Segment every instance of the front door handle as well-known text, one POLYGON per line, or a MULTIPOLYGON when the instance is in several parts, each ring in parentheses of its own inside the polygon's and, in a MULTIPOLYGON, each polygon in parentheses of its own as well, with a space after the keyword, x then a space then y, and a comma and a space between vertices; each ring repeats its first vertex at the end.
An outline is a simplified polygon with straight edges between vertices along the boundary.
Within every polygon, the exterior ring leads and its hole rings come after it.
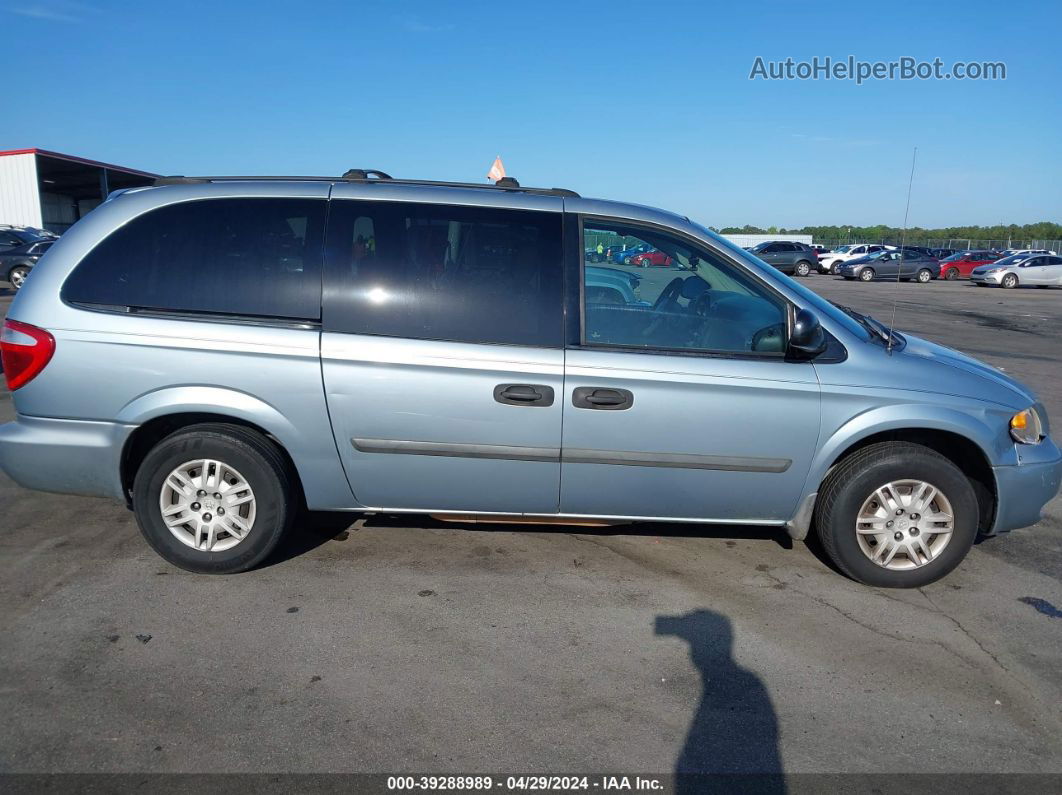
POLYGON ((630 390, 593 387, 578 387, 573 390, 572 400, 574 407, 602 410, 625 410, 633 407, 634 397, 630 390))
POLYGON ((494 398, 497 402, 507 405, 544 407, 551 406, 554 401, 554 390, 550 386, 526 384, 500 384, 495 387, 493 392, 494 398))

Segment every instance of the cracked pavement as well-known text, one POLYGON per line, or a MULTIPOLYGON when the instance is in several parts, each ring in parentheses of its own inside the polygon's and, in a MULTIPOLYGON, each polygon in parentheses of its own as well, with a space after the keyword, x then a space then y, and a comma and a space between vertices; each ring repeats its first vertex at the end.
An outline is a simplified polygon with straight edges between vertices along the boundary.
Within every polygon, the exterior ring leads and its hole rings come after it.
MULTIPOLYGON (((0 711, 1 771, 506 772, 669 773, 682 766, 706 770, 776 772, 1062 772, 1062 535, 1062 500, 1056 499, 1039 525, 979 544, 951 577, 916 591, 888 591, 861 587, 833 571, 814 550, 770 529, 641 524, 600 529, 441 523, 425 517, 314 518, 269 566, 247 574, 224 578, 189 575, 159 560, 141 540, 130 513, 110 501, 26 492, 0 475, 0 711)), ((888 321, 897 298, 897 326, 1000 365, 1038 391, 1057 427, 1062 425, 1062 290, 979 290, 966 283, 854 284, 816 275, 806 283, 827 296, 888 321)), ((0 422, 12 416, 10 394, 0 390, 0 422)))

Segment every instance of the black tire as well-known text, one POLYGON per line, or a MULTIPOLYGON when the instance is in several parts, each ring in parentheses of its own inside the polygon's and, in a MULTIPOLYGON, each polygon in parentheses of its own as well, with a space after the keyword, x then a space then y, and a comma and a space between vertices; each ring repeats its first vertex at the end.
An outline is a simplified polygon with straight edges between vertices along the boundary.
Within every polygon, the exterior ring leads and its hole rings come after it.
POLYGON ((928 283, 932 280, 932 272, 927 269, 922 269, 917 272, 916 278, 918 282, 923 284, 928 283))
POLYGON ((958 269, 954 268, 949 268, 945 273, 944 278, 949 281, 957 280, 959 277, 959 273, 958 269))
POLYGON ((1008 273, 1001 279, 1001 287, 1008 289, 1012 289, 1018 286, 1019 281, 1017 276, 1012 273, 1008 273))
POLYGON ((133 488, 133 506, 138 525, 149 545, 164 559, 176 566, 196 573, 225 574, 245 571, 259 564, 271 553, 290 526, 299 508, 298 490, 285 460, 275 445, 258 433, 239 426, 216 423, 205 423, 185 428, 166 437, 150 450, 137 471, 133 488), (236 468, 247 481, 255 495, 256 514, 248 535, 229 550, 218 552, 202 551, 186 545, 176 538, 163 521, 159 500, 164 481, 175 468, 197 458, 214 459, 236 468))
POLYGON ((26 279, 32 269, 24 265, 20 265, 11 269, 8 275, 8 280, 16 291, 20 289, 24 284, 26 279))
POLYGON ((930 448, 908 442, 881 442, 858 450, 841 461, 823 483, 815 514, 816 531, 826 554, 848 576, 864 584, 879 587, 912 588, 927 585, 949 574, 967 554, 975 539, 979 522, 978 501, 969 480, 954 463, 930 448), (936 558, 918 568, 907 570, 892 570, 876 564, 860 549, 855 530, 857 515, 865 500, 884 484, 907 478, 923 480, 934 485, 946 495, 954 512, 954 526, 951 539, 936 558))
POLYGON ((871 282, 875 277, 875 271, 871 268, 867 267, 860 270, 858 278, 862 281, 867 282, 871 282))
POLYGON ((807 277, 811 271, 811 264, 805 260, 801 260, 796 263, 794 272, 796 276, 803 277, 807 277))

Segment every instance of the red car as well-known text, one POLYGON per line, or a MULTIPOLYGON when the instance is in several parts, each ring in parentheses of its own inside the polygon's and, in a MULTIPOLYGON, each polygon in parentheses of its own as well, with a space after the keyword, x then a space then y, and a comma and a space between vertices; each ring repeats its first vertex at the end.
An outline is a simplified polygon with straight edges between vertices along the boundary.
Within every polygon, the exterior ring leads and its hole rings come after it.
POLYGON ((673 264, 673 259, 669 256, 662 252, 657 250, 641 253, 629 259, 629 264, 641 267, 647 267, 651 265, 658 266, 669 266, 673 264))
POLYGON ((993 251, 981 250, 974 251, 963 251, 952 255, 940 261, 940 278, 951 280, 962 278, 969 278, 972 270, 976 267, 994 262, 1000 258, 1000 254, 993 251))

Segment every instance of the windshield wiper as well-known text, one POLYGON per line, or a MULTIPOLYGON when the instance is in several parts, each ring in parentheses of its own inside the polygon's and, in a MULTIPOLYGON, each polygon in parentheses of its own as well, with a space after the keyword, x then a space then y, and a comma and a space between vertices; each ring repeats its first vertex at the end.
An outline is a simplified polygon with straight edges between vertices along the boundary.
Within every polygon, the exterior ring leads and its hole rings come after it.
POLYGON ((887 326, 870 316, 862 314, 847 306, 832 302, 835 306, 858 322, 874 336, 887 344, 890 340, 890 331, 887 326))

